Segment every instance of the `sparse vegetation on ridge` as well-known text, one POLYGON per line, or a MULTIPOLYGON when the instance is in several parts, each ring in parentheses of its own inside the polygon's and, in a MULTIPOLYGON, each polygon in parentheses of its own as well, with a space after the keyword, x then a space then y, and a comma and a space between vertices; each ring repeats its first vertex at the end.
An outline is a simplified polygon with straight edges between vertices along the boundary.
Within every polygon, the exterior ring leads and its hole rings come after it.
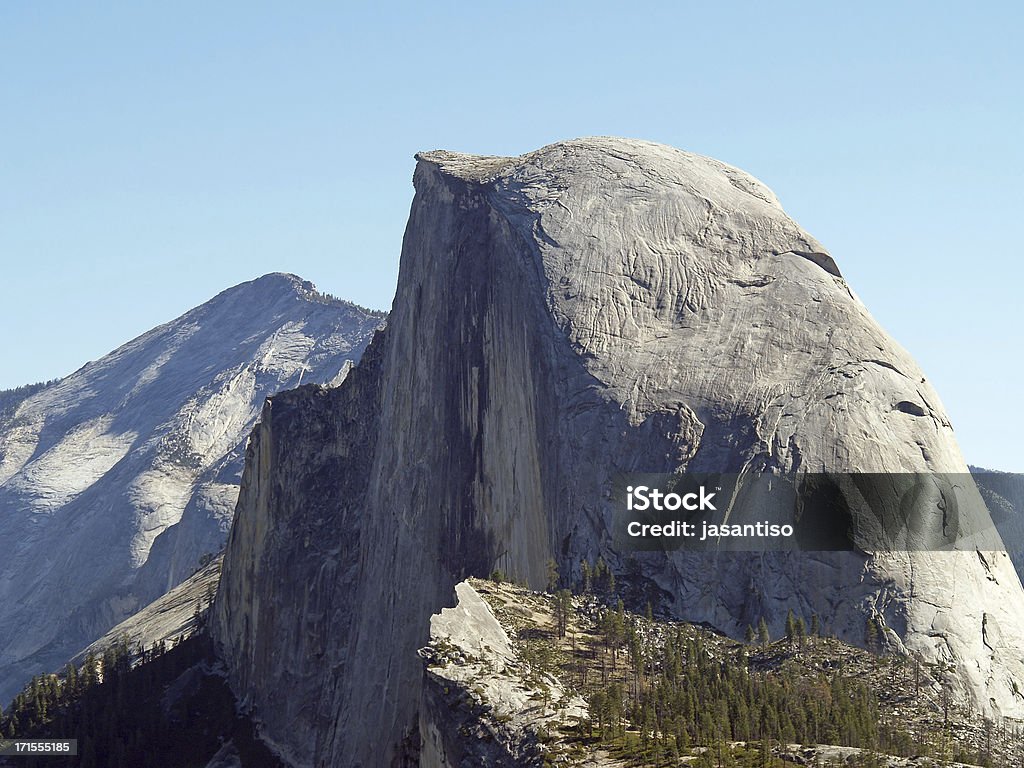
POLYGON ((10 389, 4 390, 0 390, 0 418, 11 415, 23 401, 42 390, 60 381, 59 377, 46 381, 23 385, 10 389))
POLYGON ((585 696, 590 718, 536 734, 547 765, 583 764, 601 754, 608 765, 655 766, 693 765, 702 768, 776 768, 797 763, 812 766, 869 766, 926 765, 968 764, 998 768, 1016 767, 1024 762, 1024 740, 1019 727, 978 719, 954 708, 940 681, 944 671, 911 659, 872 653, 820 635, 818 618, 789 617, 787 637, 774 641, 751 627, 743 644, 706 628, 633 613, 607 592, 608 568, 602 564, 584 567, 581 594, 533 592, 505 581, 472 581, 512 640, 516 652, 532 672, 522 680, 543 698, 544 681, 555 677, 565 689, 585 696), (603 600, 592 594, 600 583, 603 600))

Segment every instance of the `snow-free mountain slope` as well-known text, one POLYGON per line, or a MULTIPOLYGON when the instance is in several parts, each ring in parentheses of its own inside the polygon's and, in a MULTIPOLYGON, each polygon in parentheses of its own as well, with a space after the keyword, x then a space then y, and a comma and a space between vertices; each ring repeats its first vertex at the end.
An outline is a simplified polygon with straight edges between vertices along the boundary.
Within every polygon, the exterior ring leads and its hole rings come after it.
POLYGON ((190 577, 172 589, 112 628, 108 632, 75 655, 71 660, 77 665, 81 665, 90 652, 99 659, 107 648, 116 646, 122 639, 128 639, 130 647, 150 650, 155 644, 162 643, 169 647, 182 638, 189 637, 201 627, 201 617, 212 600, 219 578, 221 558, 215 557, 190 577))
POLYGON ((203 305, 143 335, 67 377, 42 389, 0 414, 0 648, 0 700, 6 700, 32 674, 57 668, 70 655, 189 576, 203 555, 221 550, 236 500, 244 443, 267 396, 303 382, 339 383, 382 323, 384 316, 319 294, 312 284, 287 274, 271 274, 225 291, 203 305))
MULTIPOLYGON (((549 557, 568 580, 578 579, 581 560, 603 556, 623 582, 646 592, 664 615, 710 624, 736 637, 763 617, 779 637, 788 612, 817 616, 842 640, 863 645, 867 618, 879 623, 886 643, 950 667, 949 682, 963 703, 991 715, 1024 715, 1024 591, 1005 552, 965 549, 861 552, 651 552, 631 557, 615 549, 610 489, 622 472, 841 473, 968 473, 939 398, 909 354, 885 333, 851 291, 827 250, 789 218, 764 184, 720 162, 648 142, 599 137, 563 142, 517 158, 485 158, 436 151, 419 156, 396 296, 387 326, 340 388, 293 390, 270 401, 251 442, 212 623, 238 697, 263 723, 262 733, 293 765, 393 765, 414 754, 422 668, 415 651, 427 643, 430 614, 452 603, 455 582, 498 569, 542 587, 549 557)), ((978 490, 969 481, 958 489, 965 531, 991 530, 978 490)), ((941 524, 944 514, 934 506, 924 522, 941 524)), ((881 500, 899 501, 896 480, 881 500)), ((863 507, 847 496, 856 523, 863 507)))

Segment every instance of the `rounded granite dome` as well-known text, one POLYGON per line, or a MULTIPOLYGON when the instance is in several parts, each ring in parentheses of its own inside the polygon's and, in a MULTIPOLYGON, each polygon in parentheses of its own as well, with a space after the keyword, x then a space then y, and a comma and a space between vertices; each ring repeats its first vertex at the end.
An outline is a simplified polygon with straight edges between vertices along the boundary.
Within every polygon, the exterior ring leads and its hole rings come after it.
POLYGON ((615 231, 628 235, 630 227, 643 232, 645 238, 658 230, 658 222, 642 215, 642 211, 657 211, 657 218, 675 224, 676 234, 692 239, 704 235, 727 235, 743 226, 757 238, 734 243, 740 251, 748 244, 763 252, 792 252, 817 264, 831 274, 840 276, 839 269, 824 247, 788 217, 771 189, 748 173, 717 160, 653 142, 613 137, 593 137, 561 141, 517 157, 478 156, 441 150, 416 154, 417 160, 445 177, 491 189, 495 201, 505 209, 520 207, 542 215, 546 207, 559 206, 573 213, 575 226, 590 229, 598 237, 615 231), (632 220, 627 215, 631 211, 640 214, 632 220), (590 224, 588 214, 596 219, 590 224))

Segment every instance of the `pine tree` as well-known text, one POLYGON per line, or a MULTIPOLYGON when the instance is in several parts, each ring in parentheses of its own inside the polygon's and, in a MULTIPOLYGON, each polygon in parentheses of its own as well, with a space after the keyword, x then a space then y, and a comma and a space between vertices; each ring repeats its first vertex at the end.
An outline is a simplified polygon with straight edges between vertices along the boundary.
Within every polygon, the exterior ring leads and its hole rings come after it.
POLYGON ((68 662, 64 671, 64 686, 65 696, 69 699, 77 695, 79 687, 79 678, 78 671, 73 662, 68 662))
POLYGON ((582 585, 581 589, 583 594, 589 594, 592 590, 592 583, 591 568, 587 559, 583 559, 581 562, 581 577, 582 585))
POLYGON ((559 638, 563 638, 566 636, 569 618, 572 610, 572 596, 570 591, 566 589, 562 589, 557 592, 555 596, 554 604, 557 632, 559 638))
POLYGON ((810 628, 810 635, 813 637, 820 637, 820 623, 818 615, 816 613, 812 613, 810 628))
POLYGON ((749 623, 746 628, 745 637, 745 642, 750 645, 754 644, 756 637, 754 629, 749 623))
POLYGON ((879 649, 879 627, 878 623, 874 617, 870 616, 866 619, 865 626, 865 644, 868 650, 876 654, 879 649))
POLYGON ((764 617, 762 616, 759 623, 759 641, 763 650, 767 650, 766 649, 771 640, 768 626, 764 617))
POLYGON ((81 685, 83 689, 93 686, 98 683, 97 664, 97 660, 95 654, 90 651, 86 657, 80 672, 81 680, 81 685))
POLYGON ((790 609, 788 612, 786 622, 786 633, 787 645, 792 646, 796 636, 796 630, 795 619, 793 611, 790 609))
POLYGON ((554 559, 549 559, 546 566, 547 572, 547 591, 553 594, 558 587, 559 579, 559 574, 557 564, 554 559))

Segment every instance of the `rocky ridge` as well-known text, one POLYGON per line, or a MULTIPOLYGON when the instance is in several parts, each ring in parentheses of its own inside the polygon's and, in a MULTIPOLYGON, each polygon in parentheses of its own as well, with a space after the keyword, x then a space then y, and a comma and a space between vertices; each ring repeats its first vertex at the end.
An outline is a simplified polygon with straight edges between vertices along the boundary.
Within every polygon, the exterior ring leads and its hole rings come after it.
MULTIPOLYGON (((420 708, 421 766, 515 765, 626 766, 646 764, 639 753, 637 729, 628 726, 626 737, 603 741, 594 736, 598 715, 582 700, 603 687, 603 678, 622 680, 628 698, 630 669, 625 641, 620 639, 618 664, 614 667, 601 626, 602 611, 611 610, 592 594, 572 596, 564 638, 556 632, 557 597, 512 584, 472 579, 457 585, 458 605, 432 616, 430 644, 419 652, 424 661, 424 689, 420 708), (572 700, 558 694, 573 689, 572 700)), ((887 768, 975 765, 936 758, 942 749, 944 686, 941 673, 933 666, 918 666, 899 657, 878 656, 825 637, 808 637, 797 646, 781 638, 762 646, 734 641, 707 628, 625 613, 626 620, 642 636, 657 639, 678 632, 701 640, 704 652, 718 661, 762 675, 789 679, 790 683, 837 675, 864 681, 879 697, 879 720, 913 739, 908 756, 836 744, 773 743, 770 752, 788 765, 875 765, 887 768)), ((986 739, 985 722, 959 706, 950 715, 948 755, 986 756, 992 765, 1015 765, 1024 754, 1020 737, 1024 723, 1008 724, 1007 729, 986 739)), ((678 764, 691 764, 708 746, 696 743, 679 751, 678 764)), ((758 742, 730 741, 735 756, 757 752, 758 742)))
POLYGON ((158 643, 168 647, 202 629, 205 624, 205 617, 215 594, 220 575, 222 557, 215 557, 190 577, 131 616, 118 624, 78 653, 71 660, 79 667, 90 652, 99 659, 106 648, 115 647, 121 640, 127 640, 131 649, 148 650, 158 643))
MULTIPOLYGON (((430 644, 419 652, 424 659, 426 680, 420 707, 419 731, 421 738, 419 761, 421 768, 476 764, 539 765, 546 750, 537 735, 580 724, 589 718, 587 702, 556 677, 541 669, 535 669, 523 658, 475 584, 464 582, 456 585, 457 605, 431 617, 430 644)), ((532 616, 524 605, 523 612, 532 616)))

